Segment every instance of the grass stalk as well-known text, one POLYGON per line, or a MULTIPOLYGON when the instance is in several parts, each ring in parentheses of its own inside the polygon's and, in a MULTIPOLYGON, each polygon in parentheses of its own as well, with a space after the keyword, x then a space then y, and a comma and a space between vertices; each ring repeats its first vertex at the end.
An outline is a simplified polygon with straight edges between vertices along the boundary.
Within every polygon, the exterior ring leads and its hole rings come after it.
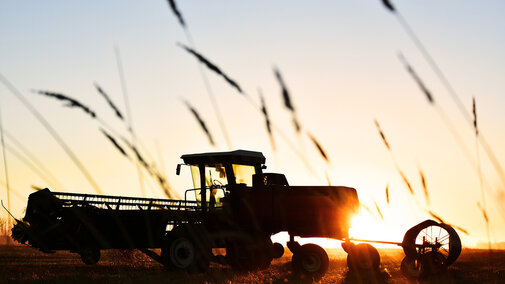
MULTIPOLYGON (((206 73, 203 68, 199 63, 198 68, 207 93, 218 122, 220 128, 226 143, 229 150, 231 150, 233 147, 223 116, 220 109, 206 73)), ((194 50, 196 49, 196 45, 194 41, 190 31, 186 24, 185 20, 183 18, 182 14, 178 8, 175 0, 168 0, 168 2, 172 11, 177 18, 184 32, 190 47, 194 50)))
MULTIPOLYGON (((472 119, 464 104, 451 84, 434 59, 425 47, 424 45, 410 26, 405 18, 395 8, 389 0, 383 0, 384 6, 394 15, 425 59, 428 63, 428 64, 439 79, 446 90, 450 95, 454 103, 465 120, 470 125, 472 125, 472 119)), ((487 155, 500 178, 504 187, 505 185, 505 172, 502 166, 491 147, 483 135, 479 135, 479 140, 487 155)))
POLYGON ((183 102, 193 115, 199 124, 203 132, 204 132, 208 139, 210 144, 214 147, 216 146, 215 142, 211 133, 209 129, 206 124, 197 111, 188 101, 183 100, 183 102))
POLYGON ((71 149, 62 138, 50 124, 42 115, 21 93, 4 75, 0 73, 0 82, 9 90, 11 94, 15 96, 35 118, 36 118, 55 140, 77 167, 98 195, 104 193, 89 172, 71 149))
MULTIPOLYGON (((12 144, 16 146, 21 153, 18 153, 15 149, 11 147, 7 147, 7 150, 13 154, 25 160, 26 160, 25 165, 32 164, 34 168, 38 169, 42 175, 39 174, 40 177, 44 176, 49 184, 55 185, 57 189, 62 191, 66 188, 62 184, 51 172, 48 168, 46 168, 42 162, 25 146, 12 134, 8 130, 4 128, 3 130, 5 136, 12 144), (27 158, 25 159, 23 158, 23 154, 27 158)), ((8 146, 8 143, 5 144, 8 146)))
MULTIPOLYGON (((115 46, 114 49, 116 61, 120 82, 122 92, 125 106, 126 110, 126 120, 125 120, 130 136, 131 144, 136 147, 136 136, 133 125, 132 118, 131 109, 129 99, 124 72, 121 55, 120 52, 119 47, 115 46)), ((142 197, 145 197, 145 187, 143 175, 139 165, 135 162, 139 183, 140 193, 142 197)))
POLYGON ((485 192, 484 187, 484 183, 481 166, 480 162, 479 139, 479 131, 477 115, 476 103, 475 96, 472 99, 472 104, 473 124, 475 132, 475 141, 476 155, 477 167, 479 178, 479 182, 481 193, 481 201, 478 205, 481 210, 484 219, 486 224, 486 230, 488 242, 488 250, 491 251, 492 249, 490 233, 490 221, 487 212, 485 192))
MULTIPOLYGON (((10 213, 11 211, 11 204, 10 191, 9 176, 8 172, 7 159, 5 147, 4 133, 3 128, 2 114, 0 110, 0 138, 2 146, 3 163, 4 167, 5 182, 6 186, 7 202, 7 208, 10 213)), ((8 228, 11 228, 11 221, 9 218, 7 224, 8 228)), ((7 239, 7 243, 10 244, 10 238, 7 239)))

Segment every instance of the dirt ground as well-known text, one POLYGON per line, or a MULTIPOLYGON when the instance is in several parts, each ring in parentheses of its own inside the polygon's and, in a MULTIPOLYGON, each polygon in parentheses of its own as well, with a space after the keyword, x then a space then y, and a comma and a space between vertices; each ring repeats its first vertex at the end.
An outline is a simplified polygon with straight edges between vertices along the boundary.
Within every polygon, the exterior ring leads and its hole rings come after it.
MULTIPOLYGON (((23 246, 0 246, 0 282, 5 283, 29 282, 72 283, 178 283, 302 283, 308 281, 295 277, 292 272, 290 263, 291 255, 288 250, 282 258, 274 260, 271 266, 267 270, 250 272, 236 272, 225 266, 212 264, 208 272, 204 274, 188 274, 181 272, 165 272, 162 266, 140 252, 134 251, 107 250, 102 252, 102 258, 98 264, 90 266, 82 263, 78 255, 67 252, 58 252, 51 254, 45 254, 37 250, 23 246)), ((505 283, 505 251, 495 251, 491 254, 486 250, 472 250, 468 249, 463 251, 457 262, 450 267, 446 274, 423 282, 428 283, 505 283)), ((339 249, 327 249, 330 259, 330 266, 326 275, 318 283, 409 283, 400 272, 399 267, 404 254, 400 249, 380 249, 381 259, 381 269, 379 273, 372 275, 356 275, 348 271, 346 264, 346 253, 339 249)))

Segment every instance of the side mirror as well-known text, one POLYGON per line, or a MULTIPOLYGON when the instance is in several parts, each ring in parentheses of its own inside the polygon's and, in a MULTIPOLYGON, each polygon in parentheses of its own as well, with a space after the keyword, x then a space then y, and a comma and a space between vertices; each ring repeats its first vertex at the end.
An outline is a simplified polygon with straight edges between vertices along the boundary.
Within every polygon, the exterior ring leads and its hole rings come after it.
POLYGON ((176 171, 176 175, 180 175, 181 168, 181 164, 177 164, 176 171))
POLYGON ((267 169, 267 166, 266 165, 262 165, 261 168, 262 169, 267 169))

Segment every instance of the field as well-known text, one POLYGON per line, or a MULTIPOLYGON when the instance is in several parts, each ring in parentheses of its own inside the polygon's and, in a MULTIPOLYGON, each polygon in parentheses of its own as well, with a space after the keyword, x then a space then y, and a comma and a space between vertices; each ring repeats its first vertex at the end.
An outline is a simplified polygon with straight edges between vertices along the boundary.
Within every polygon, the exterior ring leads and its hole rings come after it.
MULTIPOLYGON (((308 282, 295 277, 291 271, 290 264, 291 254, 287 251, 283 257, 273 261, 271 267, 264 271, 248 272, 236 272, 227 267, 213 264, 206 274, 196 274, 192 275, 180 272, 166 272, 161 265, 151 260, 141 253, 136 251, 132 253, 116 250, 103 251, 99 265, 89 266, 81 263, 80 259, 77 255, 66 252, 57 252, 53 254, 46 254, 30 248, 21 246, 0 246, 0 282, 7 282, 11 283, 22 282, 81 283, 165 283, 169 282, 178 283, 299 283, 308 282)), ((495 251, 491 254, 485 250, 475 250, 465 249, 455 264, 451 266, 447 273, 425 283, 505 283, 505 251, 495 251)), ((330 259, 330 268, 326 275, 321 279, 319 283, 408 283, 399 270, 399 265, 403 257, 403 252, 399 249, 380 249, 381 257, 381 271, 373 275, 355 275, 349 272, 346 266, 346 254, 340 249, 327 249, 330 259)))

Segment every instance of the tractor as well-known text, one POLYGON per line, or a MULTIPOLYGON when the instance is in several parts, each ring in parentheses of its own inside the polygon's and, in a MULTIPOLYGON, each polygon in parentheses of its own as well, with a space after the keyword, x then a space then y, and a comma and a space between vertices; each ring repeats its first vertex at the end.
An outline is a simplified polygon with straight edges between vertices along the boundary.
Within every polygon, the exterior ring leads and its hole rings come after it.
POLYGON ((360 206, 357 192, 354 188, 342 186, 291 186, 283 174, 262 172, 266 168, 263 153, 236 149, 236 151, 188 154, 182 156, 183 163, 177 165, 176 174, 180 174, 182 167, 189 167, 194 187, 185 191, 184 200, 142 198, 55 192, 45 189, 29 195, 25 218, 13 227, 13 238, 48 253, 57 250, 67 250, 78 253, 85 264, 98 263, 102 249, 138 249, 164 265, 167 270, 182 270, 190 272, 205 272, 212 262, 228 265, 237 270, 266 269, 274 258, 280 258, 284 253, 283 245, 271 242, 271 236, 280 232, 286 232, 290 235, 286 246, 292 253, 292 264, 294 272, 309 278, 318 279, 326 273, 329 263, 328 255, 323 248, 315 244, 300 245, 295 239, 312 237, 337 239, 342 241, 342 247, 348 254, 347 262, 350 269, 378 269, 381 258, 376 249, 368 243, 373 242, 396 244, 403 247, 406 255, 401 265, 403 273, 412 278, 418 278, 437 269, 441 270, 456 260, 461 250, 461 241, 452 227, 429 220, 409 229, 402 243, 374 241, 357 244, 348 236, 352 217, 358 213, 360 206), (444 239, 427 238, 426 233, 429 227, 435 227, 445 232, 444 239), (158 255, 153 249, 162 248, 158 255))

